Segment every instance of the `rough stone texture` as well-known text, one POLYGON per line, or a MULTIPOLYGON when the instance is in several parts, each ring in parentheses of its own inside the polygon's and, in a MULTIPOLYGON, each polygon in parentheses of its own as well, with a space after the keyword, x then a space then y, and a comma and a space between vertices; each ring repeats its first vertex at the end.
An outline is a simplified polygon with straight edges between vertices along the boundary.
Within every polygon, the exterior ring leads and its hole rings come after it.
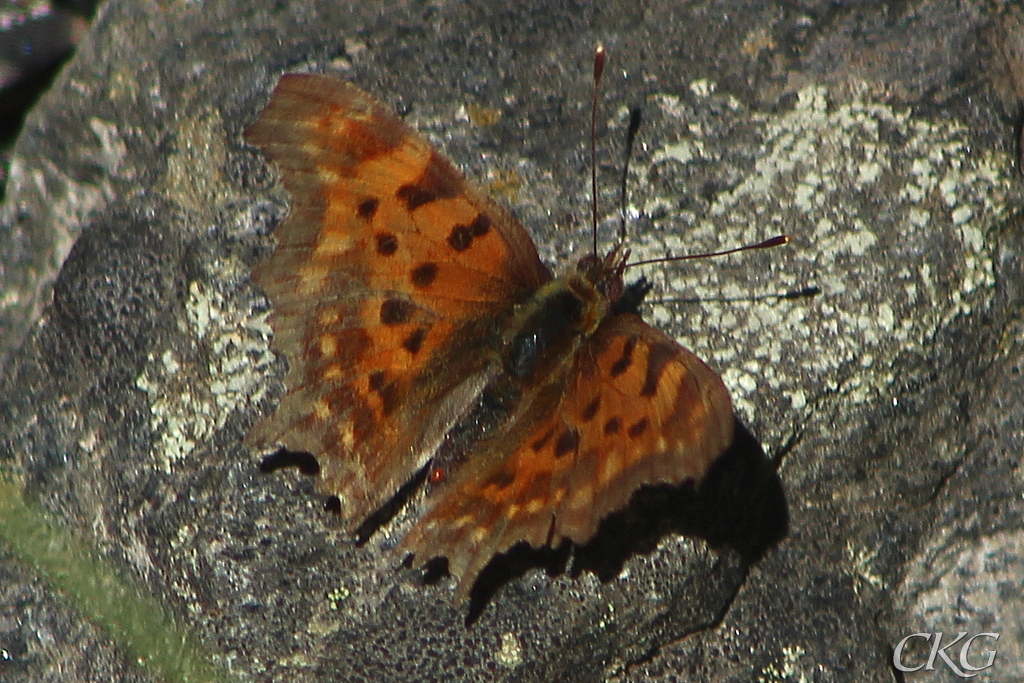
MULTIPOLYGON (((238 678, 259 680, 882 681, 955 679, 945 669, 903 676, 892 667, 892 650, 903 636, 923 631, 1000 631, 995 667, 975 680, 1024 679, 1024 549, 1022 256, 1015 132, 1019 104, 1001 47, 1006 10, 994 4, 925 0, 896 4, 718 2, 396 3, 287 2, 239 5, 216 0, 202 3, 107 3, 78 54, 28 120, 15 154, 0 222, 1 468, 56 522, 87 540, 122 574, 162 600, 238 678), (426 586, 383 551, 394 539, 387 530, 361 549, 342 539, 309 480, 286 473, 263 477, 239 440, 279 394, 283 364, 267 352, 266 301, 247 278, 288 205, 272 169, 240 138, 284 70, 334 70, 376 94, 516 210, 553 263, 587 242, 589 59, 598 40, 612 52, 604 97, 600 173, 608 236, 617 224, 617 178, 626 107, 641 104, 646 118, 630 181, 631 244, 638 256, 711 249, 789 232, 793 246, 745 257, 652 268, 661 300, 648 314, 722 371, 743 417, 780 464, 791 513, 791 536, 748 572, 732 552, 670 534, 608 581, 531 571, 504 584, 470 627, 446 580, 426 586), (817 298, 785 300, 765 296, 809 285, 822 287, 817 298)), ((7 680, 149 680, 151 675, 30 566, 4 550, 0 556, 0 679, 7 680)))

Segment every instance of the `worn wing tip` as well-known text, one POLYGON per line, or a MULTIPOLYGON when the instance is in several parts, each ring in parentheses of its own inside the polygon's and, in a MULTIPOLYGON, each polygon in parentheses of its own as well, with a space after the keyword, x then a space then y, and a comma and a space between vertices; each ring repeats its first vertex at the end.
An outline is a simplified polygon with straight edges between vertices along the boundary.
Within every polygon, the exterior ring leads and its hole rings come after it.
POLYGON ((406 556, 408 565, 423 572, 423 580, 425 584, 438 583, 443 576, 452 576, 455 580, 455 588, 452 599, 459 604, 468 599, 481 571, 492 559, 491 554, 477 545, 465 543, 462 537, 455 541, 446 541, 441 538, 439 527, 432 525, 426 528, 415 527, 398 546, 398 550, 406 556))

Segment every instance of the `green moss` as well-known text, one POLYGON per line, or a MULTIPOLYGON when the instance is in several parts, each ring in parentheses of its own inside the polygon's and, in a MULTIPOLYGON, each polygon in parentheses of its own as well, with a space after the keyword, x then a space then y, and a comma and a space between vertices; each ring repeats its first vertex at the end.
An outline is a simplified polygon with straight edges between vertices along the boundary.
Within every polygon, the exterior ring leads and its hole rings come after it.
POLYGON ((35 568, 46 581, 64 593, 85 618, 101 627, 113 641, 136 658, 140 665, 158 679, 170 682, 215 681, 227 680, 226 675, 186 629, 172 619, 155 599, 127 582, 113 566, 96 556, 87 543, 76 538, 68 531, 48 521, 39 509, 26 503, 17 485, 0 475, 0 542, 5 543, 20 561, 35 568))

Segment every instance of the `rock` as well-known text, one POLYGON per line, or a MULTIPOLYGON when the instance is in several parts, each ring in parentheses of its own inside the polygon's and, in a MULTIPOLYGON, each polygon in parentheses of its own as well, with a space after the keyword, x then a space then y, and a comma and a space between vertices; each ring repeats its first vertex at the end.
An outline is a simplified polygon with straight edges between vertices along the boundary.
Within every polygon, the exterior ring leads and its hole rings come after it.
POLYGON ((920 632, 1000 632, 991 681, 1021 678, 1022 415, 1019 188, 1014 168, 1016 95, 992 30, 992 9, 941 1, 926 6, 764 6, 759 3, 587 7, 559 3, 400 5, 383 14, 368 3, 280 3, 272 10, 209 1, 171 13, 132 3, 105 5, 78 54, 30 116, 16 148, 0 218, 3 271, 0 490, 12 521, 0 534, 0 676, 4 681, 206 679, 222 670, 243 679, 672 681, 893 680, 893 651, 904 636, 920 632), (789 505, 790 535, 751 568, 728 546, 663 531, 604 572, 599 545, 582 568, 513 571, 479 605, 453 603, 450 579, 427 584, 389 555, 402 516, 359 548, 343 536, 310 480, 288 472, 265 475, 240 440, 280 395, 285 362, 268 351, 265 297, 248 279, 289 205, 274 170, 241 138, 283 71, 336 71, 383 99, 521 217, 549 262, 560 262, 589 237, 589 77, 592 48, 600 39, 610 50, 599 137, 602 231, 618 228, 619 158, 629 106, 642 105, 645 117, 628 184, 631 246, 638 257, 706 251, 788 233, 793 245, 763 253, 648 270, 656 286, 646 318, 671 332, 723 374, 741 417, 777 464, 789 505), (776 296, 810 285, 822 290, 814 298, 776 296))

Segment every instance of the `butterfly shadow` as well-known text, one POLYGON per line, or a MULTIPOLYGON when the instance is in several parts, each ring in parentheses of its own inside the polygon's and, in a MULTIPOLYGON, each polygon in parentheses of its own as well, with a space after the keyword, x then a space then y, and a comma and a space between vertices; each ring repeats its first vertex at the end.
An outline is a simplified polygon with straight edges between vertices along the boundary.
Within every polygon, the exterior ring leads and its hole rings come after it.
MULTIPOLYGON (((588 570, 605 583, 617 577, 631 556, 652 552, 666 535, 674 533, 703 539, 714 548, 728 547, 736 551, 746 564, 754 564, 788 533, 788 511, 785 495, 776 467, 792 444, 787 444, 775 462, 767 458, 761 445, 737 417, 733 444, 713 463, 700 487, 692 484, 641 486, 625 508, 605 517, 593 538, 581 546, 566 541, 555 547, 534 548, 523 542, 494 557, 480 573, 470 591, 466 625, 474 623, 502 587, 533 569, 542 568, 552 577, 567 573, 574 578, 588 570)), ((366 519, 356 532, 357 544, 363 544, 401 509, 425 480, 427 470, 423 468, 383 506, 366 519)), ((265 473, 284 468, 298 468, 303 474, 316 476, 320 468, 314 456, 282 449, 264 459, 260 469, 265 473)), ((426 564, 421 580, 428 586, 448 576, 446 559, 437 557, 426 564)), ((336 511, 339 503, 336 497, 328 497, 324 509, 336 511)))
MULTIPOLYGON (((699 488, 692 484, 644 486, 633 495, 627 507, 608 516, 602 521, 594 538, 581 546, 566 542, 555 548, 534 548, 522 543, 495 557, 480 574, 471 590, 466 624, 473 624, 503 585, 536 568, 542 568, 551 576, 567 573, 574 578, 589 570, 603 582, 610 581, 620 574, 631 556, 652 552, 666 535, 674 533, 703 539, 712 547, 734 549, 748 566, 755 563, 788 534, 788 508, 781 481, 776 471, 778 465, 766 456, 760 444, 737 417, 734 443, 715 461, 699 488)), ((444 562, 429 567, 425 580, 431 582, 444 576, 444 562)), ((783 451, 793 446, 787 443, 783 451)))

